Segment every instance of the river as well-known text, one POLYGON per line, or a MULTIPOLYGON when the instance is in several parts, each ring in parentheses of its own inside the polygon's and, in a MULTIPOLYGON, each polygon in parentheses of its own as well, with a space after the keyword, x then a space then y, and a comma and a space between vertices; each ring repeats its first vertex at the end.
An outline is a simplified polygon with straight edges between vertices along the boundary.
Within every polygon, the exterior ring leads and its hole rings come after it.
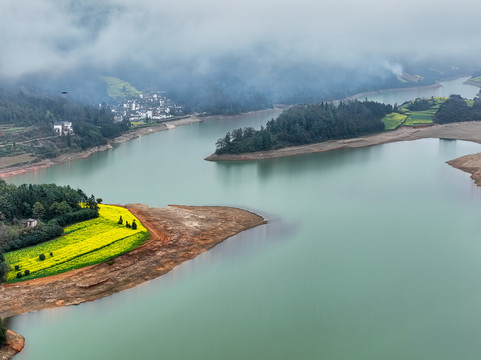
POLYGON ((204 254, 179 266, 166 275, 132 289, 91 303, 30 313, 10 319, 9 326, 26 337, 26 348, 14 359, 200 359, 244 360, 383 359, 478 359, 481 352, 481 287, 478 282, 481 271, 481 192, 466 174, 447 165, 445 161, 467 154, 481 152, 481 145, 467 142, 430 139, 255 162, 212 163, 201 160, 213 151, 215 141, 234 128, 249 126, 259 127, 280 111, 270 110, 216 121, 205 121, 136 139, 91 157, 7 179, 16 184, 27 182, 67 184, 103 198, 105 203, 124 203, 139 202, 155 206, 171 204, 213 205, 232 205, 252 210, 266 217, 270 223, 232 237, 204 254))
POLYGON ((432 86, 408 88, 404 89, 392 89, 361 94, 353 97, 362 100, 366 98, 369 100, 393 105, 398 104, 399 105, 407 101, 413 100, 417 98, 428 98, 433 96, 438 97, 448 97, 454 94, 460 95, 465 98, 472 99, 477 95, 481 88, 464 84, 471 77, 462 77, 452 80, 439 82, 437 85, 432 86))

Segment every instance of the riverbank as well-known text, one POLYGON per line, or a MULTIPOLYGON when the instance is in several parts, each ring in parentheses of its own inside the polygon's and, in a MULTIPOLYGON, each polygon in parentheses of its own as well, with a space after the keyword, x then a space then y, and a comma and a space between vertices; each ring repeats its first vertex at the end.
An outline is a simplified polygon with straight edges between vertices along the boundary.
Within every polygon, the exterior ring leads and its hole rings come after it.
POLYGON ((0 289, 0 317, 6 318, 28 312, 61 306, 74 305, 95 300, 132 287, 165 274, 178 265, 193 258, 239 232, 264 224, 265 220, 260 216, 244 210, 229 207, 197 206, 178 206, 172 205, 165 208, 152 208, 139 204, 125 205, 149 231, 151 238, 147 243, 110 261, 52 276, 11 284, 4 284, 0 289))
POLYGON ((52 159, 46 159, 33 163, 26 163, 16 166, 12 166, 0 168, 0 178, 3 178, 37 170, 68 162, 74 160, 88 157, 94 153, 112 149, 113 145, 118 144, 140 137, 160 131, 170 130, 176 127, 202 121, 204 120, 195 115, 192 115, 181 119, 174 120, 151 126, 137 128, 128 131, 118 137, 111 139, 107 145, 93 147, 83 151, 72 153, 64 154, 52 159))
POLYGON ((371 146, 400 141, 408 141, 426 138, 439 138, 471 141, 481 143, 481 121, 472 122, 453 123, 420 128, 402 127, 394 131, 387 131, 377 134, 354 138, 341 140, 331 140, 325 142, 292 147, 283 148, 276 150, 249 153, 235 154, 225 154, 219 155, 213 154, 204 159, 210 161, 237 161, 260 160, 322 152, 347 148, 355 148, 371 146))

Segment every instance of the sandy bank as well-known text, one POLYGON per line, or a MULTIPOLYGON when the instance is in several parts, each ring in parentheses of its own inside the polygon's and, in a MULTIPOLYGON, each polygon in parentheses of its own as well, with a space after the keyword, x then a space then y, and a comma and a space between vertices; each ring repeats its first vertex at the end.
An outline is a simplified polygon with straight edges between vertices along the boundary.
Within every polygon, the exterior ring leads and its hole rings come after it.
POLYGON ((361 137, 342 140, 332 140, 320 143, 291 147, 268 151, 260 152, 237 154, 226 154, 220 155, 212 154, 204 160, 211 161, 238 161, 267 159, 322 152, 346 148, 356 148, 382 144, 400 141, 407 141, 428 138, 439 138, 471 141, 481 143, 481 121, 471 122, 455 123, 440 125, 434 125, 429 127, 421 128, 402 127, 395 131, 387 131, 372 135, 361 137))
POLYGON ((476 153, 478 154, 473 154, 464 156, 453 160, 448 161, 447 163, 452 166, 463 171, 470 173, 472 178, 477 186, 481 186, 481 153, 476 153))
POLYGON ((98 299, 135 286, 164 274, 183 262, 191 259, 237 233, 265 223, 263 218, 253 213, 241 209, 226 207, 173 206, 163 208, 152 208, 138 204, 131 204, 126 206, 144 224, 151 234, 151 239, 144 245, 132 251, 117 257, 110 265, 106 262, 57 275, 4 286, 0 287, 0 317, 5 318, 28 312, 49 308, 77 304, 98 299))

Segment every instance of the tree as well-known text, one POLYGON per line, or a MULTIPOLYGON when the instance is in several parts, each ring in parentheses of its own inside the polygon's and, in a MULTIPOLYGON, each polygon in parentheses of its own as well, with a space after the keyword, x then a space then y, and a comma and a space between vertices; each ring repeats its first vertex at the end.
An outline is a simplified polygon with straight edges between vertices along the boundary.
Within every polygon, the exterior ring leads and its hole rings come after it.
POLYGON ((42 203, 38 202, 35 202, 32 209, 33 217, 37 219, 40 219, 44 217, 45 213, 45 209, 42 203))
POLYGON ((7 330, 3 319, 1 317, 0 319, 0 346, 2 346, 6 343, 7 337, 7 333, 6 335, 7 330))
POLYGON ((6 275, 9 269, 7 263, 6 265, 5 259, 3 253, 0 252, 0 283, 4 281, 6 275))
POLYGON ((134 219, 131 226, 132 229, 135 230, 137 229, 137 225, 135 219, 134 219))
POLYGON ((98 210, 99 209, 98 204, 93 194, 87 199, 86 203, 86 207, 94 210, 98 210))

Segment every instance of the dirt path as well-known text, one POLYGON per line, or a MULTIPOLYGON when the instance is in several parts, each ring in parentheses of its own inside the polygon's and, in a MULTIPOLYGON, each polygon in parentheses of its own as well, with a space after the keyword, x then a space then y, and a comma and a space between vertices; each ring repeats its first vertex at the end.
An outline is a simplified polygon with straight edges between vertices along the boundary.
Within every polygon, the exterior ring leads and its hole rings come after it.
POLYGON ((125 206, 150 230, 151 239, 144 245, 132 251, 117 257, 110 266, 107 262, 53 276, 4 286, 0 287, 0 317, 5 318, 23 313, 54 307, 79 304, 83 302, 95 300, 135 286, 164 274, 183 262, 193 258, 228 238, 242 231, 265 223, 263 218, 253 213, 236 208, 224 207, 169 206, 165 208, 151 208, 137 203, 125 206))

